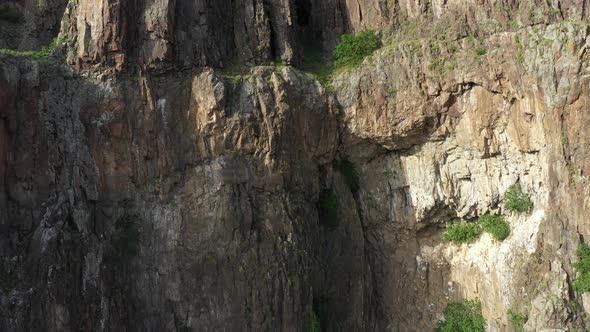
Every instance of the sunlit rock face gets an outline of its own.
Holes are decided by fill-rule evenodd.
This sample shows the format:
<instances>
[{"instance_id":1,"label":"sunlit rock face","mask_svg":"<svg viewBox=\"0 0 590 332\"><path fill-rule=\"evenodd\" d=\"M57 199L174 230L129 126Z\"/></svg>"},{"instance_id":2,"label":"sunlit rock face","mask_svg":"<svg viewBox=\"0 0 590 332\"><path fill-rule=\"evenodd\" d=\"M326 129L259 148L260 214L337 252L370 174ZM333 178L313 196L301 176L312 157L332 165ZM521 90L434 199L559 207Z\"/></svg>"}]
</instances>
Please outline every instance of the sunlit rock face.
<instances>
[{"instance_id":1,"label":"sunlit rock face","mask_svg":"<svg viewBox=\"0 0 590 332\"><path fill-rule=\"evenodd\" d=\"M589 232L589 114L588 1L374 1L258 0L252 1L74 0L69 1L11 1L0 4L0 49L35 50L49 44L59 31L60 46L45 61L15 52L0 51L0 331L302 331L315 314L326 331L434 331L448 302L479 298L488 331L513 330L507 310L526 314L525 331L585 329L589 300L573 290L575 250ZM341 34L375 29L384 46L357 67L335 72L331 86L325 87L300 68L307 50L315 48L329 57ZM512 232L503 242L484 234L472 243L458 245L440 239L446 224L462 220L473 221L485 214L503 215ZM534 204L529 212L517 214L505 208L505 192L517 182ZM335 197L335 224L325 223L325 196Z\"/></svg>"}]
</instances>

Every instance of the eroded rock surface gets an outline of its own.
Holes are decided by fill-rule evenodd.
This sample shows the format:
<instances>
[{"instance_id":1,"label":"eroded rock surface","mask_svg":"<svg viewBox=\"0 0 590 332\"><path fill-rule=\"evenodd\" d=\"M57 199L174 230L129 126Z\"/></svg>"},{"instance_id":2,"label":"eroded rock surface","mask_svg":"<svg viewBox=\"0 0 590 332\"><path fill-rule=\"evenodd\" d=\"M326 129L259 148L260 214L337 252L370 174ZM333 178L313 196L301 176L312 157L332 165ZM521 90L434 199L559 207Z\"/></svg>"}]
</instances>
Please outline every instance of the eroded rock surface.
<instances>
[{"instance_id":1,"label":"eroded rock surface","mask_svg":"<svg viewBox=\"0 0 590 332\"><path fill-rule=\"evenodd\" d=\"M0 63L0 330L195 331L301 331L316 313L327 331L432 331L449 301L479 298L489 331L508 331L514 328L507 316L508 309L528 315L525 331L586 329L588 300L573 290L575 250L588 232L588 111L588 1L482 1L313 1L262 0L250 1L97 1L79 0L66 2L11 1L9 6L26 12L26 22L9 22L10 30L0 30L0 47L30 49L46 44L47 32L60 25L64 44L46 61L2 53ZM356 68L337 73L332 92L296 67L309 44L329 52L342 32L378 29L385 46ZM473 220L486 213L506 215L512 234L501 243L486 234L472 244L454 245L440 239L444 224L457 220ZM504 192L518 182L535 205L529 213L515 214L504 208ZM324 223L322 198L327 192L337 197L336 226ZM30 22L48 9L47 21ZM240 67L243 75L227 74L227 68ZM359 180L351 179L350 163L354 165Z\"/></svg>"}]
</instances>

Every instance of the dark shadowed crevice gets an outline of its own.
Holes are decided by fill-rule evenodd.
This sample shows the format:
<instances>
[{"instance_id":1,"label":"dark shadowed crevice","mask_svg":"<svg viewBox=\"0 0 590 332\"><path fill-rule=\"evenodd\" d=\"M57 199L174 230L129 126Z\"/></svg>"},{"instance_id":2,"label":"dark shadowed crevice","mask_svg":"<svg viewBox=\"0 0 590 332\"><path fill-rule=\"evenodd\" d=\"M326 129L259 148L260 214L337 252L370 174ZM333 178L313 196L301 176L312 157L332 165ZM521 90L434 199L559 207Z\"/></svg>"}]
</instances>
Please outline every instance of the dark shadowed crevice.
<instances>
[{"instance_id":1,"label":"dark shadowed crevice","mask_svg":"<svg viewBox=\"0 0 590 332\"><path fill-rule=\"evenodd\" d=\"M312 6L309 0L296 0L295 5L296 23L300 28L304 28L309 26L311 22L311 18Z\"/></svg>"},{"instance_id":2,"label":"dark shadowed crevice","mask_svg":"<svg viewBox=\"0 0 590 332\"><path fill-rule=\"evenodd\" d=\"M359 18L359 22L361 22L362 24L363 20L363 15L362 8L359 2L358 6Z\"/></svg>"},{"instance_id":3,"label":"dark shadowed crevice","mask_svg":"<svg viewBox=\"0 0 590 332\"><path fill-rule=\"evenodd\" d=\"M266 14L267 15L265 16L270 18L268 28L269 26L270 40L270 59L274 61L280 59L280 55L278 50L279 48L277 45L278 40L277 38L277 34L276 30L274 26L275 22L273 20L272 10L269 5L269 4L265 2L264 5L264 10Z\"/></svg>"}]
</instances>

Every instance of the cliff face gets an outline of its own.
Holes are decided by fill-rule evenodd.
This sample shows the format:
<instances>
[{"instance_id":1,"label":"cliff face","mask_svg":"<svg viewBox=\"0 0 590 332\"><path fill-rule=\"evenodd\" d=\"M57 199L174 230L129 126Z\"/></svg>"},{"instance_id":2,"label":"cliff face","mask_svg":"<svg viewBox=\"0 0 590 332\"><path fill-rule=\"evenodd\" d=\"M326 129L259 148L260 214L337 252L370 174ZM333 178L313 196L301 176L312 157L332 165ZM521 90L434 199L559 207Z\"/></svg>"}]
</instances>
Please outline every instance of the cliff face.
<instances>
[{"instance_id":1,"label":"cliff face","mask_svg":"<svg viewBox=\"0 0 590 332\"><path fill-rule=\"evenodd\" d=\"M16 1L0 6L0 45L21 50L47 45L59 28L63 43L46 62L0 52L0 331L30 331L97 330L300 331L315 310L326 330L407 331L433 330L448 301L479 297L490 332L510 330L507 309L528 314L525 331L584 329L590 300L573 290L575 250L588 231L589 117L588 1L372 1L258 0L254 1L74 0L33 2ZM329 53L341 33L378 28L385 46L356 68L337 73L330 91L298 68L307 47L318 47ZM473 219L487 213L506 215L512 234L501 243L486 235L472 244L454 245L439 239L443 224L456 219ZM529 214L513 214L504 208L504 192L518 182L535 206ZM325 197L337 197L337 224L326 225L320 218ZM22 14L25 20L2 20L2 9ZM229 68L241 68L244 76L227 75ZM359 177L351 182L351 163Z\"/></svg>"}]
</instances>

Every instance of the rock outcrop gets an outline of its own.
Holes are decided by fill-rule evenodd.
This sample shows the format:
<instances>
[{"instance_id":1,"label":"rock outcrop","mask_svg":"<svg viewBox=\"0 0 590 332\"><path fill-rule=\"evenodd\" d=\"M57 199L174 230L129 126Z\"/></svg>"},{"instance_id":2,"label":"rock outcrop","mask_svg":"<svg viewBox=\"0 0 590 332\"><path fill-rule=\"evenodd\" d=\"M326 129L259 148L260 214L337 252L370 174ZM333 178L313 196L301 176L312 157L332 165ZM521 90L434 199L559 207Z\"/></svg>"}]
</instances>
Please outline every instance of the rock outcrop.
<instances>
[{"instance_id":1,"label":"rock outcrop","mask_svg":"<svg viewBox=\"0 0 590 332\"><path fill-rule=\"evenodd\" d=\"M478 297L489 331L508 331L514 328L507 315L509 309L526 315L525 331L587 329L589 301L573 289L575 251L590 229L587 219L589 205L588 125L590 4L586 1L363 1L267 0L245 1L166 0L116 1L12 1L0 7L0 48L27 50L47 45L59 30L63 44L45 61L15 52L0 54L0 331L96 331L299 331L317 316L326 331L433 331L448 302ZM331 51L341 33L376 28L385 45L358 67L338 72L329 90L298 68L307 47ZM512 234L501 243L486 234L472 244L457 245L440 240L443 226L454 220L471 220L488 213L505 215ZM517 215L504 208L504 193L517 182L531 198L533 210ZM24 20L2 20L4 8L24 15ZM325 222L325 213L336 214L335 223Z\"/></svg>"}]
</instances>

